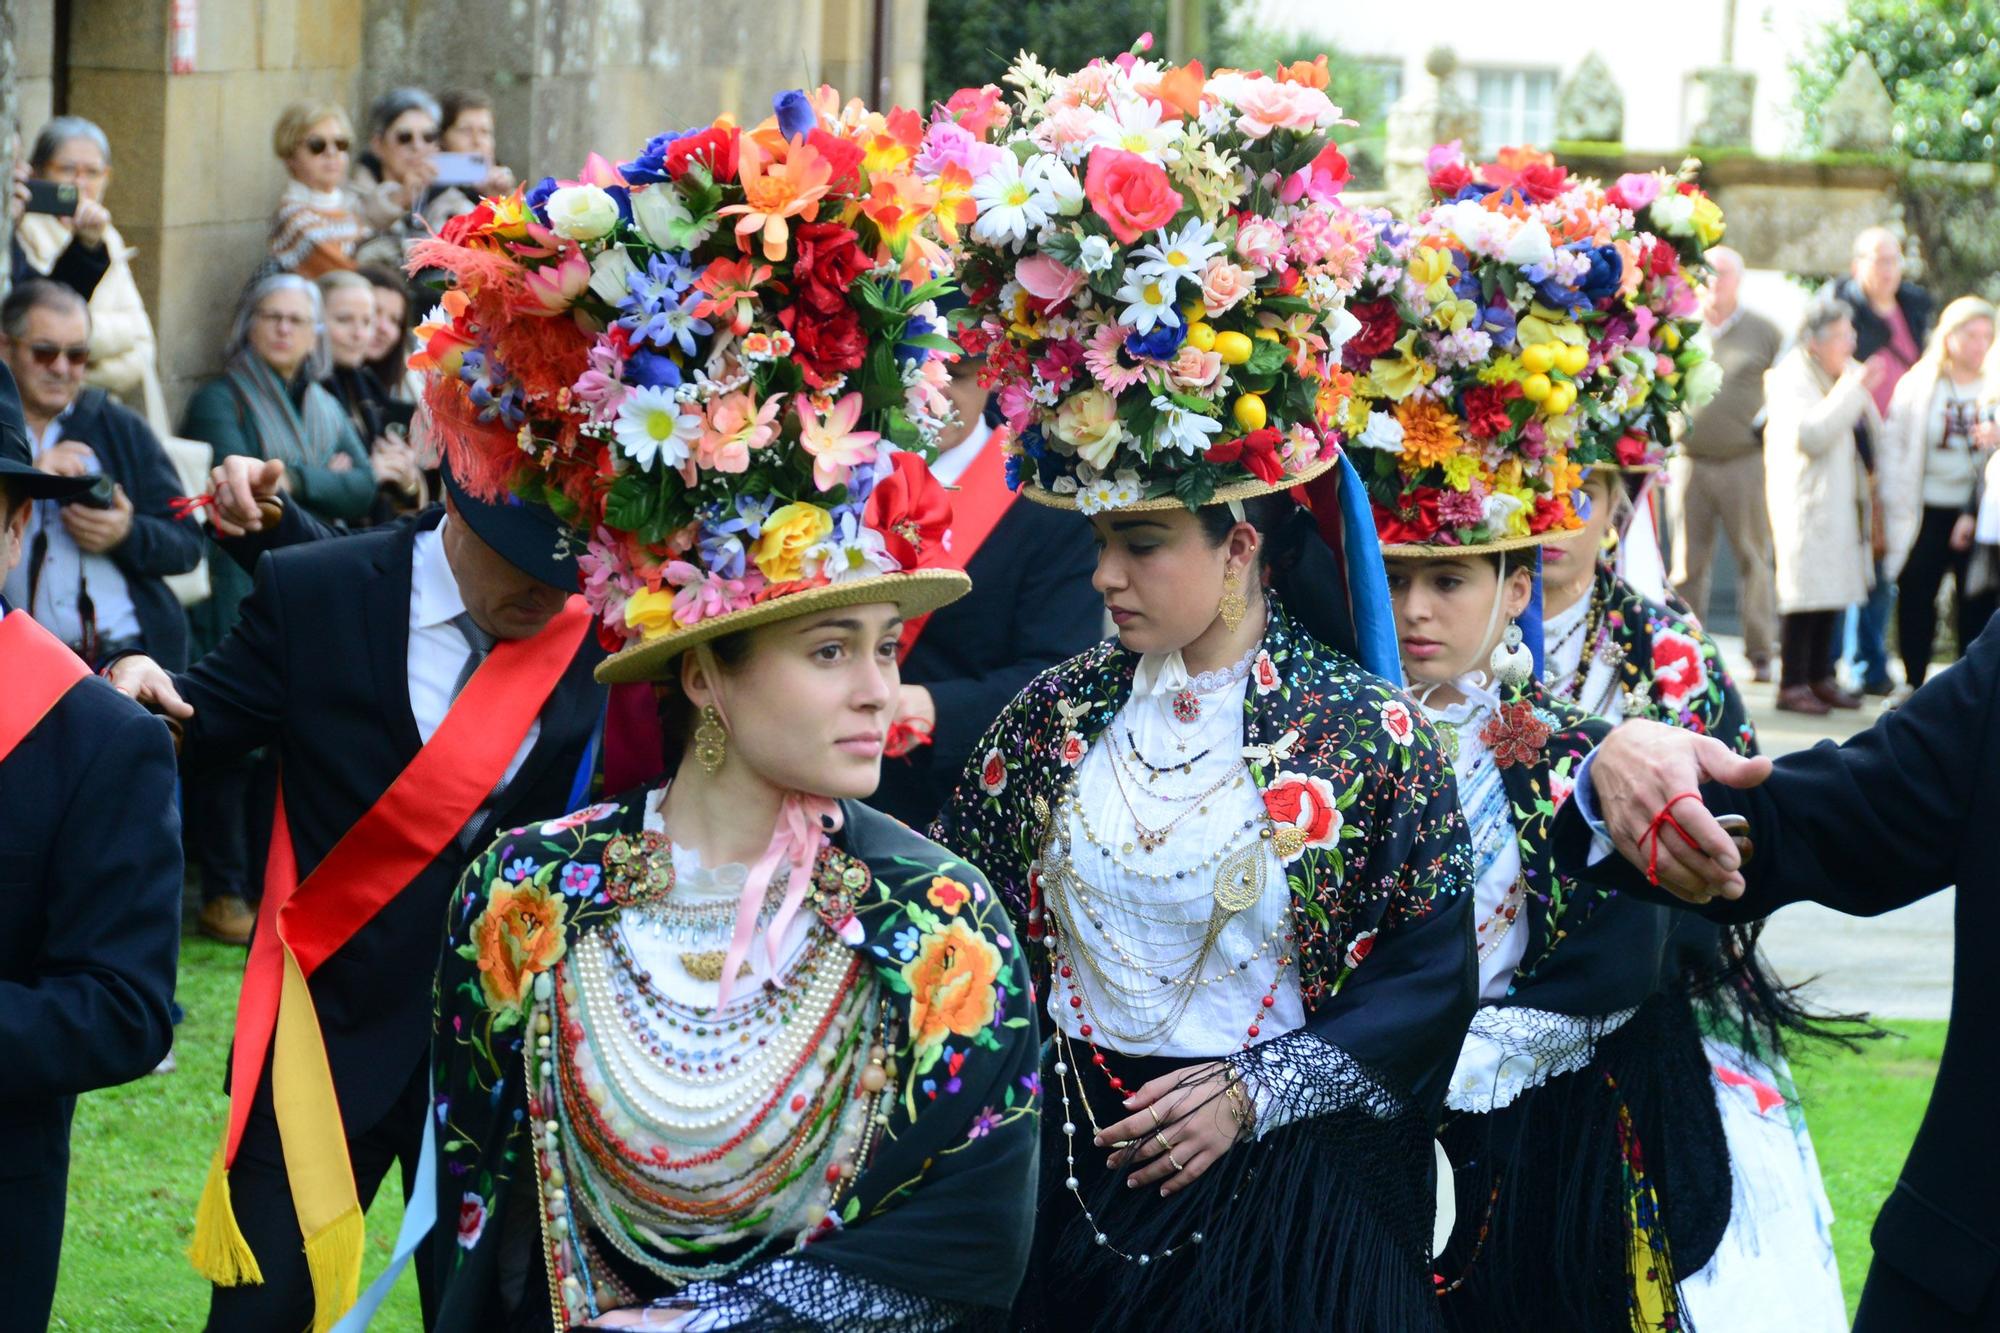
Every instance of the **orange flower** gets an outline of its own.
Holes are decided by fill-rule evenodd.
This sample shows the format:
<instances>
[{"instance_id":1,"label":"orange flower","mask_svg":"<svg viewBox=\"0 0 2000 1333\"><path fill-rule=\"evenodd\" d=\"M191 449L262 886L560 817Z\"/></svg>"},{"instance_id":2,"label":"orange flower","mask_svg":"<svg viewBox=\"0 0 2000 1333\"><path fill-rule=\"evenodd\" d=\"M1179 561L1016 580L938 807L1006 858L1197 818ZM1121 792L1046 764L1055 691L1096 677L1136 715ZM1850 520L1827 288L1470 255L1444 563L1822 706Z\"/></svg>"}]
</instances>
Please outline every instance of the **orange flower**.
<instances>
[{"instance_id":1,"label":"orange flower","mask_svg":"<svg viewBox=\"0 0 2000 1333\"><path fill-rule=\"evenodd\" d=\"M520 1015L532 977L553 967L565 953L564 921L567 906L561 897L530 881L492 887L484 910L474 926L472 940L460 953L476 962L488 1008L503 1020Z\"/></svg>"},{"instance_id":2,"label":"orange flower","mask_svg":"<svg viewBox=\"0 0 2000 1333\"><path fill-rule=\"evenodd\" d=\"M1180 116L1192 118L1200 116L1203 90L1206 80L1201 62L1195 59L1186 66L1165 71L1155 86L1140 90Z\"/></svg>"},{"instance_id":3,"label":"orange flower","mask_svg":"<svg viewBox=\"0 0 2000 1333\"><path fill-rule=\"evenodd\" d=\"M899 107L893 109L884 117L874 118L879 122L861 135L858 140L863 148L863 166L870 176L901 171L914 159L921 144L924 130L922 120L912 108Z\"/></svg>"},{"instance_id":4,"label":"orange flower","mask_svg":"<svg viewBox=\"0 0 2000 1333\"><path fill-rule=\"evenodd\" d=\"M832 167L810 143L801 140L787 145L782 160L773 163L771 152L753 138L742 141L739 171L746 203L729 205L718 210L720 215L740 215L735 229L741 249L749 250L751 234L761 231L764 258L775 263L786 259L789 239L788 219L797 215L807 222L816 219L819 200L826 194L832 177Z\"/></svg>"},{"instance_id":5,"label":"orange flower","mask_svg":"<svg viewBox=\"0 0 2000 1333\"><path fill-rule=\"evenodd\" d=\"M889 253L901 256L911 236L931 212L936 200L936 192L913 175L895 174L871 177L871 193L861 204L862 211L876 226Z\"/></svg>"},{"instance_id":6,"label":"orange flower","mask_svg":"<svg viewBox=\"0 0 2000 1333\"><path fill-rule=\"evenodd\" d=\"M971 893L963 883L945 876L934 876L927 892L927 899L934 906L953 916L971 899Z\"/></svg>"},{"instance_id":7,"label":"orange flower","mask_svg":"<svg viewBox=\"0 0 2000 1333\"><path fill-rule=\"evenodd\" d=\"M996 1011L996 982L1003 964L997 947L961 919L953 919L944 930L924 935L915 958L903 965L901 973L911 992L910 1031L917 1050L939 1047L949 1035L972 1037L992 1022Z\"/></svg>"},{"instance_id":8,"label":"orange flower","mask_svg":"<svg viewBox=\"0 0 2000 1333\"><path fill-rule=\"evenodd\" d=\"M971 224L977 217L977 204L971 193L972 182L969 171L955 163L946 165L935 178L937 199L934 210L939 230L949 244L956 245L958 241L958 226Z\"/></svg>"},{"instance_id":9,"label":"orange flower","mask_svg":"<svg viewBox=\"0 0 2000 1333\"><path fill-rule=\"evenodd\" d=\"M1411 397L1398 404L1393 412L1404 432L1400 463L1402 470L1410 476L1427 467L1441 464L1461 450L1465 443L1455 417L1437 404L1427 399Z\"/></svg>"},{"instance_id":10,"label":"orange flower","mask_svg":"<svg viewBox=\"0 0 2000 1333\"><path fill-rule=\"evenodd\" d=\"M1330 80L1327 55L1321 54L1310 62L1301 60L1280 66L1277 71L1277 81L1298 84L1324 91L1328 88Z\"/></svg>"}]
</instances>

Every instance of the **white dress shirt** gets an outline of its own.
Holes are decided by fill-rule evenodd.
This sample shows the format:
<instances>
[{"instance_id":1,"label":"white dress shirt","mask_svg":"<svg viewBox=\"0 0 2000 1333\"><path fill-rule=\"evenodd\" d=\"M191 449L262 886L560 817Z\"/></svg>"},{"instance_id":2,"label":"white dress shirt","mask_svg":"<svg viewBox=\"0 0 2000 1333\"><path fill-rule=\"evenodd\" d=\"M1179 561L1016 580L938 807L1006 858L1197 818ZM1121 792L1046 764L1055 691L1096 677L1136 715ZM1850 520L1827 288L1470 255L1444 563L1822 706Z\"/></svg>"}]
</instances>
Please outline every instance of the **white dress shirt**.
<instances>
[{"instance_id":1,"label":"white dress shirt","mask_svg":"<svg viewBox=\"0 0 2000 1333\"><path fill-rule=\"evenodd\" d=\"M452 619L466 610L442 541L449 516L437 528L417 533L412 562L408 656L408 687L411 710L421 739L427 744L443 720L450 705L452 689L472 647ZM540 735L540 719L533 722L506 769L502 783L511 781Z\"/></svg>"},{"instance_id":2,"label":"white dress shirt","mask_svg":"<svg viewBox=\"0 0 2000 1333\"><path fill-rule=\"evenodd\" d=\"M991 437L993 428L982 418L974 422L970 432L962 441L942 451L930 468L932 475L944 486L956 486Z\"/></svg>"}]
</instances>

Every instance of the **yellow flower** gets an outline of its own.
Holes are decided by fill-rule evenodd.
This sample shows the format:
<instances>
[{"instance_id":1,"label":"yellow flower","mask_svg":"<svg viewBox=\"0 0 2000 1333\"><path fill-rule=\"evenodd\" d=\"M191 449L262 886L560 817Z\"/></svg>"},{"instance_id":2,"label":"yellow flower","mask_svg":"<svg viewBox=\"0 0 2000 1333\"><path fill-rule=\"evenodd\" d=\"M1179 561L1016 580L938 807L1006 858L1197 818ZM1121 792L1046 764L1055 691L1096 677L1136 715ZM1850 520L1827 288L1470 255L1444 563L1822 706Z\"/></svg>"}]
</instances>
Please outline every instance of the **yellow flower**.
<instances>
[{"instance_id":1,"label":"yellow flower","mask_svg":"<svg viewBox=\"0 0 2000 1333\"><path fill-rule=\"evenodd\" d=\"M1372 406L1372 398L1364 395L1362 390L1371 387L1371 382L1364 378L1356 382L1356 391L1346 405L1344 432L1350 438L1356 438L1366 429Z\"/></svg>"},{"instance_id":2,"label":"yellow flower","mask_svg":"<svg viewBox=\"0 0 2000 1333\"><path fill-rule=\"evenodd\" d=\"M1479 470L1480 460L1477 455L1467 452L1459 452L1444 460L1442 468L1446 484L1450 489L1462 492L1469 490L1472 479Z\"/></svg>"},{"instance_id":3,"label":"yellow flower","mask_svg":"<svg viewBox=\"0 0 2000 1333\"><path fill-rule=\"evenodd\" d=\"M1449 279L1454 267L1450 253L1442 247L1420 246L1411 253L1407 263L1407 273L1413 282L1424 287L1426 300L1434 304L1450 300L1452 295Z\"/></svg>"},{"instance_id":4,"label":"yellow flower","mask_svg":"<svg viewBox=\"0 0 2000 1333\"><path fill-rule=\"evenodd\" d=\"M1528 536L1530 520L1534 511L1535 495L1525 488L1508 488L1505 492L1519 502L1519 507L1509 514L1506 526L1508 536Z\"/></svg>"},{"instance_id":5,"label":"yellow flower","mask_svg":"<svg viewBox=\"0 0 2000 1333\"><path fill-rule=\"evenodd\" d=\"M1704 247L1716 244L1724 234L1725 224L1720 206L1706 194L1696 194L1692 217L1692 226L1696 237Z\"/></svg>"},{"instance_id":6,"label":"yellow flower","mask_svg":"<svg viewBox=\"0 0 2000 1333\"><path fill-rule=\"evenodd\" d=\"M1371 364L1369 377L1384 396L1399 402L1432 379L1435 373L1434 367L1417 357L1414 350L1415 330L1409 330L1395 345L1400 357L1394 359L1375 359Z\"/></svg>"},{"instance_id":7,"label":"yellow flower","mask_svg":"<svg viewBox=\"0 0 2000 1333\"><path fill-rule=\"evenodd\" d=\"M643 588L628 597L624 612L627 625L640 633L642 640L650 641L671 632L679 627L674 615L672 591L658 591Z\"/></svg>"},{"instance_id":8,"label":"yellow flower","mask_svg":"<svg viewBox=\"0 0 2000 1333\"><path fill-rule=\"evenodd\" d=\"M1559 497L1565 497L1571 492L1582 486L1583 469L1572 461L1566 453L1556 453L1550 458L1548 475L1552 492Z\"/></svg>"},{"instance_id":9,"label":"yellow flower","mask_svg":"<svg viewBox=\"0 0 2000 1333\"><path fill-rule=\"evenodd\" d=\"M1530 315L1522 316L1517 325L1518 344L1524 347L1538 343L1559 343L1575 345L1587 345L1588 339L1579 325L1565 317L1559 312L1538 304L1533 306Z\"/></svg>"},{"instance_id":10,"label":"yellow flower","mask_svg":"<svg viewBox=\"0 0 2000 1333\"><path fill-rule=\"evenodd\" d=\"M771 583L785 583L802 577L804 552L832 529L831 515L819 506L803 502L794 502L774 511L765 522L761 535L751 547L751 559Z\"/></svg>"},{"instance_id":11,"label":"yellow flower","mask_svg":"<svg viewBox=\"0 0 2000 1333\"><path fill-rule=\"evenodd\" d=\"M1102 389L1089 387L1065 399L1058 410L1054 431L1058 438L1074 447L1079 457L1101 471L1107 469L1124 435L1118 415L1116 399Z\"/></svg>"},{"instance_id":12,"label":"yellow flower","mask_svg":"<svg viewBox=\"0 0 2000 1333\"><path fill-rule=\"evenodd\" d=\"M1399 464L1406 475L1413 475L1427 467L1440 464L1462 451L1465 443L1455 417L1437 404L1425 399L1410 399L1398 404L1394 413L1404 432Z\"/></svg>"},{"instance_id":13,"label":"yellow flower","mask_svg":"<svg viewBox=\"0 0 2000 1333\"><path fill-rule=\"evenodd\" d=\"M1477 379L1484 384L1493 384L1518 381L1523 377L1524 372L1517 358L1510 353L1493 359L1477 372Z\"/></svg>"},{"instance_id":14,"label":"yellow flower","mask_svg":"<svg viewBox=\"0 0 2000 1333\"><path fill-rule=\"evenodd\" d=\"M1522 465L1519 459L1507 459L1494 473L1494 485L1496 489L1512 493L1520 488Z\"/></svg>"},{"instance_id":15,"label":"yellow flower","mask_svg":"<svg viewBox=\"0 0 2000 1333\"><path fill-rule=\"evenodd\" d=\"M1453 298L1442 301L1434 306L1429 319L1434 326L1456 332L1462 330L1472 323L1479 313L1477 305L1469 300Z\"/></svg>"}]
</instances>

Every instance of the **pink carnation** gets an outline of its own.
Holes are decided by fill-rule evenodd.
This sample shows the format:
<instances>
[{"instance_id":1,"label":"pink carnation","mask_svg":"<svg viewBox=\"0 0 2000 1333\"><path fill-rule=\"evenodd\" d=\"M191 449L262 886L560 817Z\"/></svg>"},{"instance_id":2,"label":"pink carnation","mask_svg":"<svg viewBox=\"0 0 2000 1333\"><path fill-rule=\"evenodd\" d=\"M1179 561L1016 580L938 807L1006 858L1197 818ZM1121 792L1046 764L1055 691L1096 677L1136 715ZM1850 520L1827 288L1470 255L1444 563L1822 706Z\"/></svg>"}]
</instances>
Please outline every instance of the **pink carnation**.
<instances>
[{"instance_id":1,"label":"pink carnation","mask_svg":"<svg viewBox=\"0 0 2000 1333\"><path fill-rule=\"evenodd\" d=\"M1455 491L1445 491L1440 494L1438 505L1438 515L1443 522L1451 526L1469 526L1481 522L1484 516L1483 497L1476 485L1473 490L1463 492Z\"/></svg>"}]
</instances>

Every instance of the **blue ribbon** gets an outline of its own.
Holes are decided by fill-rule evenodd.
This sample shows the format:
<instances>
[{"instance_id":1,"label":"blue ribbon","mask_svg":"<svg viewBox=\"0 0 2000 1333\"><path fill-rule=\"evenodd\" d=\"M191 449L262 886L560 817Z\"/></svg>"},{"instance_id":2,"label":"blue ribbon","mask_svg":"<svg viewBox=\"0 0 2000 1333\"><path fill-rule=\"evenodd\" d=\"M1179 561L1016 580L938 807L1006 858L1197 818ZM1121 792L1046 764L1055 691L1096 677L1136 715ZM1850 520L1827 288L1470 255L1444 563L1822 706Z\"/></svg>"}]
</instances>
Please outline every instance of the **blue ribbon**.
<instances>
[{"instance_id":1,"label":"blue ribbon","mask_svg":"<svg viewBox=\"0 0 2000 1333\"><path fill-rule=\"evenodd\" d=\"M1399 643L1383 558L1364 482L1344 452L1340 457L1338 487L1342 550L1347 576L1347 593L1354 623L1357 662L1366 670L1399 687L1403 682Z\"/></svg>"},{"instance_id":2,"label":"blue ribbon","mask_svg":"<svg viewBox=\"0 0 2000 1333\"><path fill-rule=\"evenodd\" d=\"M333 1333L364 1333L418 1249L430 1232L436 1219L437 1203L436 1126L434 1120L434 1103L427 1100L425 1128L415 1178L388 1266L362 1294L357 1302L334 1327Z\"/></svg>"}]
</instances>

